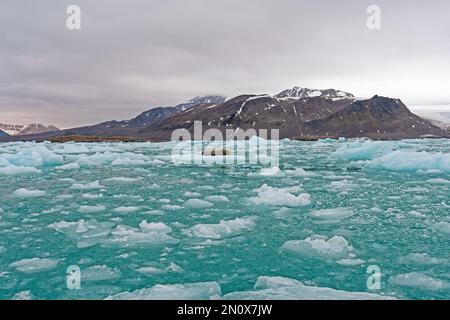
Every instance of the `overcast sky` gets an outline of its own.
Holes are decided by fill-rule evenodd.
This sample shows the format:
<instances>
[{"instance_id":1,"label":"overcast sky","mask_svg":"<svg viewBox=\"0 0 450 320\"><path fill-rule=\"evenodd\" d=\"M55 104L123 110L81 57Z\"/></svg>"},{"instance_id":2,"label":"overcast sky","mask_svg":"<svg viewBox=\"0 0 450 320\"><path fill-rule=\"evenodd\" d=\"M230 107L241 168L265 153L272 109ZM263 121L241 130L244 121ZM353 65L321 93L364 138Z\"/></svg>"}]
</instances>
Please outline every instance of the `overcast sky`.
<instances>
[{"instance_id":1,"label":"overcast sky","mask_svg":"<svg viewBox=\"0 0 450 320\"><path fill-rule=\"evenodd\" d=\"M43 122L64 128L114 119L128 119L154 106L177 104L198 95L221 94L230 97L245 93L274 93L293 86L342 89L361 97L369 97L375 94L399 98L408 104L450 104L450 0L427 1L303 0L73 0L1 0L0 5L0 123L16 123ZM82 12L82 30L70 32L66 27L66 8L71 4L80 5ZM367 6L375 4L381 7L381 30L369 30L366 26Z\"/></svg>"}]
</instances>

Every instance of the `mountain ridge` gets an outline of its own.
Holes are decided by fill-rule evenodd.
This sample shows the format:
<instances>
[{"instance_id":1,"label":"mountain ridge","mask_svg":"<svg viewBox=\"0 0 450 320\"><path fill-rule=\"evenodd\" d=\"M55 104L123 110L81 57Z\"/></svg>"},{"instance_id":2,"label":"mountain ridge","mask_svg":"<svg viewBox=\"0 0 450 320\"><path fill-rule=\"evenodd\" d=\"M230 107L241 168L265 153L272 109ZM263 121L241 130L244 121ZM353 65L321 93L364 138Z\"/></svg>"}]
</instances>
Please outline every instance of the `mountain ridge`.
<instances>
[{"instance_id":1,"label":"mountain ridge","mask_svg":"<svg viewBox=\"0 0 450 320\"><path fill-rule=\"evenodd\" d=\"M33 123L26 125L13 125L0 123L0 130L6 133L11 136L18 136L34 134L38 134L42 133L49 132L59 131L60 129L52 125L45 125L41 123Z\"/></svg>"},{"instance_id":2,"label":"mountain ridge","mask_svg":"<svg viewBox=\"0 0 450 320\"><path fill-rule=\"evenodd\" d=\"M316 139L323 137L365 137L379 139L391 139L433 137L448 137L449 133L435 126L430 122L415 115L399 100L376 95L369 99L361 100L349 93L334 89L323 90L294 87L274 95L264 94L244 94L229 99L219 96L197 97L187 102L171 107L158 107L148 110L129 120L119 121L109 121L91 126L62 130L56 133L48 133L19 137L20 140L40 140L51 139L67 140L73 137L77 139L96 140L102 137L110 139L148 141L169 141L174 129L185 129L192 133L195 120L203 123L203 130L214 129L225 132L229 129L279 129L280 138Z\"/></svg>"}]
</instances>

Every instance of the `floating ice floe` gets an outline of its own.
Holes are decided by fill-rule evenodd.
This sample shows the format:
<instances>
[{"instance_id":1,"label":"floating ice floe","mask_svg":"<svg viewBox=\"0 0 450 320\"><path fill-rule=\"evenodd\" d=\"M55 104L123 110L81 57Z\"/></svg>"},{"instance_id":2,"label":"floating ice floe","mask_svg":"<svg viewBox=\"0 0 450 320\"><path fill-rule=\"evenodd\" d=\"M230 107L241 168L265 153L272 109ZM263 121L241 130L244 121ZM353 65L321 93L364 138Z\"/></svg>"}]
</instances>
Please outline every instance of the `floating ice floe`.
<instances>
[{"instance_id":1,"label":"floating ice floe","mask_svg":"<svg viewBox=\"0 0 450 320\"><path fill-rule=\"evenodd\" d=\"M273 214L278 217L287 217L293 214L293 210L294 209L286 207L281 207L281 208L274 211Z\"/></svg>"},{"instance_id":2,"label":"floating ice floe","mask_svg":"<svg viewBox=\"0 0 450 320\"><path fill-rule=\"evenodd\" d=\"M312 210L309 214L309 216L315 219L322 220L339 220L347 218L355 214L355 212L350 208L345 207L342 207L338 208L332 208L328 209Z\"/></svg>"},{"instance_id":3,"label":"floating ice floe","mask_svg":"<svg viewBox=\"0 0 450 320\"><path fill-rule=\"evenodd\" d=\"M294 240L286 241L282 246L280 250L304 256L315 258L323 258L337 260L347 258L353 258L353 248L343 236L334 236L330 238L319 235L314 235L303 240Z\"/></svg>"},{"instance_id":4,"label":"floating ice floe","mask_svg":"<svg viewBox=\"0 0 450 320\"><path fill-rule=\"evenodd\" d=\"M280 177L284 176L284 174L280 169L279 167L272 167L270 168L264 168L260 171L259 175L264 176L269 176Z\"/></svg>"},{"instance_id":5,"label":"floating ice floe","mask_svg":"<svg viewBox=\"0 0 450 320\"><path fill-rule=\"evenodd\" d=\"M205 197L205 201L212 202L227 202L231 201L225 196L221 195L212 195Z\"/></svg>"},{"instance_id":6,"label":"floating ice floe","mask_svg":"<svg viewBox=\"0 0 450 320\"><path fill-rule=\"evenodd\" d=\"M144 160L138 159L131 159L127 157L121 157L123 158L119 158L112 161L111 165L114 166L139 166L146 165L146 163Z\"/></svg>"},{"instance_id":7,"label":"floating ice floe","mask_svg":"<svg viewBox=\"0 0 450 320\"><path fill-rule=\"evenodd\" d=\"M90 151L84 144L74 143L67 143L60 149L55 150L55 153L62 154L78 154L89 153Z\"/></svg>"},{"instance_id":8,"label":"floating ice floe","mask_svg":"<svg viewBox=\"0 0 450 320\"><path fill-rule=\"evenodd\" d=\"M208 208L213 206L214 205L210 202L203 200L195 198L194 199L190 199L188 200L184 203L184 207L188 208L197 209L203 209Z\"/></svg>"},{"instance_id":9,"label":"floating ice floe","mask_svg":"<svg viewBox=\"0 0 450 320\"><path fill-rule=\"evenodd\" d=\"M50 270L58 266L59 260L47 258L33 258L29 259L25 259L14 262L9 265L11 268L15 268L18 271L25 273L36 273L45 271Z\"/></svg>"},{"instance_id":10,"label":"floating ice floe","mask_svg":"<svg viewBox=\"0 0 450 320\"><path fill-rule=\"evenodd\" d=\"M113 295L106 298L108 300L208 300L212 298L221 296L221 290L220 285L216 282L199 282L197 283L175 284L161 285L159 284L152 287L138 290L131 292L125 292Z\"/></svg>"},{"instance_id":11,"label":"floating ice floe","mask_svg":"<svg viewBox=\"0 0 450 320\"><path fill-rule=\"evenodd\" d=\"M137 271L137 272L148 275L152 275L163 274L171 272L179 272L183 271L183 269L175 263L171 262L167 267L163 268L164 267L148 266L141 267L135 270Z\"/></svg>"},{"instance_id":12,"label":"floating ice floe","mask_svg":"<svg viewBox=\"0 0 450 320\"><path fill-rule=\"evenodd\" d=\"M15 294L14 295L11 299L12 300L31 300L33 299L33 295L32 295L31 291L22 291Z\"/></svg>"},{"instance_id":13,"label":"floating ice floe","mask_svg":"<svg viewBox=\"0 0 450 320\"><path fill-rule=\"evenodd\" d=\"M366 166L372 169L376 169L398 171L407 171L430 170L439 170L443 172L450 172L450 153L437 153L406 151L397 150L375 159L368 162Z\"/></svg>"},{"instance_id":14,"label":"floating ice floe","mask_svg":"<svg viewBox=\"0 0 450 320\"><path fill-rule=\"evenodd\" d=\"M434 227L440 232L442 233L450 236L450 223L443 221L436 223Z\"/></svg>"},{"instance_id":15,"label":"floating ice floe","mask_svg":"<svg viewBox=\"0 0 450 320\"><path fill-rule=\"evenodd\" d=\"M253 230L256 225L256 217L252 216L253 217L248 217L238 218L231 220L222 220L217 224L198 224L188 229L184 229L183 232L185 234L189 237L195 238L212 239L216 240L231 237L237 236L249 231Z\"/></svg>"},{"instance_id":16,"label":"floating ice floe","mask_svg":"<svg viewBox=\"0 0 450 320\"><path fill-rule=\"evenodd\" d=\"M142 179L143 178L138 178L120 177L113 177L111 178L106 179L103 181L112 182L127 183L131 183L136 182Z\"/></svg>"},{"instance_id":17,"label":"floating ice floe","mask_svg":"<svg viewBox=\"0 0 450 320\"><path fill-rule=\"evenodd\" d=\"M140 208L135 206L120 206L122 207L118 207L114 209L113 208L113 212L120 213L131 213L139 211Z\"/></svg>"},{"instance_id":18,"label":"floating ice floe","mask_svg":"<svg viewBox=\"0 0 450 320\"><path fill-rule=\"evenodd\" d=\"M435 290L446 290L450 288L450 282L443 280L437 279L418 272L412 272L410 273L402 274L395 276L390 277L389 282L397 286L406 287L419 288L421 289L434 291Z\"/></svg>"},{"instance_id":19,"label":"floating ice floe","mask_svg":"<svg viewBox=\"0 0 450 320\"><path fill-rule=\"evenodd\" d=\"M103 197L103 194L97 194L85 193L87 194L82 194L81 197L85 199L92 200L98 199Z\"/></svg>"},{"instance_id":20,"label":"floating ice floe","mask_svg":"<svg viewBox=\"0 0 450 320\"><path fill-rule=\"evenodd\" d=\"M37 167L57 165L62 164L64 159L63 157L52 152L42 145L28 144L28 148L22 148L17 151L13 153L0 153L0 164L4 164L16 166L33 167Z\"/></svg>"},{"instance_id":21,"label":"floating ice floe","mask_svg":"<svg viewBox=\"0 0 450 320\"><path fill-rule=\"evenodd\" d=\"M385 141L372 141L368 140L363 142L357 141L347 143L334 152L331 156L336 158L348 160L368 160L376 158L393 151L394 143Z\"/></svg>"},{"instance_id":22,"label":"floating ice floe","mask_svg":"<svg viewBox=\"0 0 450 320\"><path fill-rule=\"evenodd\" d=\"M326 187L330 190L334 192L342 192L342 191L346 192L352 190L355 186L352 181L345 179L341 181L333 181Z\"/></svg>"},{"instance_id":23,"label":"floating ice floe","mask_svg":"<svg viewBox=\"0 0 450 320\"><path fill-rule=\"evenodd\" d=\"M193 198L201 196L201 194L197 192L194 192L186 191L184 194L185 197L188 197Z\"/></svg>"},{"instance_id":24,"label":"floating ice floe","mask_svg":"<svg viewBox=\"0 0 450 320\"><path fill-rule=\"evenodd\" d=\"M104 265L97 265L89 267L88 267L81 270L81 281L84 282L103 281L108 280L112 280L120 278L121 274L120 270L115 268L110 268Z\"/></svg>"},{"instance_id":25,"label":"floating ice floe","mask_svg":"<svg viewBox=\"0 0 450 320\"><path fill-rule=\"evenodd\" d=\"M84 206L80 206L78 210L81 213L93 213L100 212L106 210L106 207L102 205L98 205L94 206L82 205Z\"/></svg>"},{"instance_id":26,"label":"floating ice floe","mask_svg":"<svg viewBox=\"0 0 450 320\"><path fill-rule=\"evenodd\" d=\"M427 183L434 184L450 184L450 180L448 180L441 178L437 178L435 179L430 179L426 180Z\"/></svg>"},{"instance_id":27,"label":"floating ice floe","mask_svg":"<svg viewBox=\"0 0 450 320\"><path fill-rule=\"evenodd\" d=\"M167 234L173 231L172 229L163 223L148 223L144 221L139 224L140 229L122 225L117 226L111 233L109 237L101 242L103 245L110 246L120 245L121 246L152 246L166 244L173 244L178 243L178 240Z\"/></svg>"},{"instance_id":28,"label":"floating ice floe","mask_svg":"<svg viewBox=\"0 0 450 320\"><path fill-rule=\"evenodd\" d=\"M259 188L254 190L258 196L249 198L250 202L257 205L287 206L289 207L306 206L311 204L311 198L309 194L305 193L299 193L300 189L299 187L275 188L265 184ZM298 196L292 193L298 193Z\"/></svg>"},{"instance_id":29,"label":"floating ice floe","mask_svg":"<svg viewBox=\"0 0 450 320\"><path fill-rule=\"evenodd\" d=\"M428 265L436 265L443 264L449 262L445 259L437 258L429 255L426 253L411 253L406 256L399 259L399 263L405 264Z\"/></svg>"},{"instance_id":30,"label":"floating ice floe","mask_svg":"<svg viewBox=\"0 0 450 320\"><path fill-rule=\"evenodd\" d=\"M67 164L55 167L56 170L76 170L80 169L80 167L78 163L69 163Z\"/></svg>"},{"instance_id":31,"label":"floating ice floe","mask_svg":"<svg viewBox=\"0 0 450 320\"><path fill-rule=\"evenodd\" d=\"M30 174L37 174L42 172L41 170L34 168L36 167L18 166L11 165L4 167L0 167L0 175L11 175Z\"/></svg>"},{"instance_id":32,"label":"floating ice floe","mask_svg":"<svg viewBox=\"0 0 450 320\"><path fill-rule=\"evenodd\" d=\"M17 189L14 193L13 192L14 196L23 198L32 197L40 197L45 195L46 193L45 191L41 190L30 190L23 188L19 188L21 189Z\"/></svg>"},{"instance_id":33,"label":"floating ice floe","mask_svg":"<svg viewBox=\"0 0 450 320\"><path fill-rule=\"evenodd\" d=\"M119 225L115 227L115 224L110 222L98 222L95 220L84 221L86 220L80 220L76 222L69 222L63 221L52 223L49 227L65 234L71 239L76 240L78 248L85 248L99 244L106 246L120 246L124 247L133 246L151 246L167 244L173 244L178 242L178 240L168 235L173 229L162 223L149 223L145 220L140 223L139 228L140 229L124 225Z\"/></svg>"},{"instance_id":34,"label":"floating ice floe","mask_svg":"<svg viewBox=\"0 0 450 320\"><path fill-rule=\"evenodd\" d=\"M301 177L310 177L317 176L317 174L306 170L302 168L297 168L294 170L287 170L285 171L286 175Z\"/></svg>"},{"instance_id":35,"label":"floating ice floe","mask_svg":"<svg viewBox=\"0 0 450 320\"><path fill-rule=\"evenodd\" d=\"M174 211L183 209L183 207L179 205L174 205L166 204L161 207L161 209L170 211Z\"/></svg>"},{"instance_id":36,"label":"floating ice floe","mask_svg":"<svg viewBox=\"0 0 450 320\"><path fill-rule=\"evenodd\" d=\"M280 277L272 277L262 276L257 279L253 291L232 292L221 297L226 300L368 300L395 299L395 297L379 295L379 294L363 292L353 292L333 289L333 288L309 286L297 280Z\"/></svg>"},{"instance_id":37,"label":"floating ice floe","mask_svg":"<svg viewBox=\"0 0 450 320\"><path fill-rule=\"evenodd\" d=\"M88 190L101 189L106 188L100 184L98 180L91 183L83 184L78 183L71 186L70 189L77 190Z\"/></svg>"}]
</instances>

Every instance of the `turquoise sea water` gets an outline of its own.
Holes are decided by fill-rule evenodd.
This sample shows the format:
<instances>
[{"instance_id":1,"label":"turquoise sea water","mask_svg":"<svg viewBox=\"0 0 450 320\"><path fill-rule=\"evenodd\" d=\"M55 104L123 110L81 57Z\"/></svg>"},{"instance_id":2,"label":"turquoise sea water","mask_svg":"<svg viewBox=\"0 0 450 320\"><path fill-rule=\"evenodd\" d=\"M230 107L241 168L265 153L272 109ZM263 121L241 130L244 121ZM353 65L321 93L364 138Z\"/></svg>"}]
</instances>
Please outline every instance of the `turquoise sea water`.
<instances>
[{"instance_id":1,"label":"turquoise sea water","mask_svg":"<svg viewBox=\"0 0 450 320\"><path fill-rule=\"evenodd\" d=\"M169 159L173 143L98 143L94 144L8 143L0 144L0 298L70 299L137 298L291 298L368 298L362 293L371 292L373 297L388 296L404 299L450 299L450 140L411 140L384 142L354 141L280 142L279 170L261 165L175 164ZM69 289L66 282L67 269L72 265L81 270L81 289ZM367 284L369 265L380 269L381 289L368 290Z\"/></svg>"}]
</instances>

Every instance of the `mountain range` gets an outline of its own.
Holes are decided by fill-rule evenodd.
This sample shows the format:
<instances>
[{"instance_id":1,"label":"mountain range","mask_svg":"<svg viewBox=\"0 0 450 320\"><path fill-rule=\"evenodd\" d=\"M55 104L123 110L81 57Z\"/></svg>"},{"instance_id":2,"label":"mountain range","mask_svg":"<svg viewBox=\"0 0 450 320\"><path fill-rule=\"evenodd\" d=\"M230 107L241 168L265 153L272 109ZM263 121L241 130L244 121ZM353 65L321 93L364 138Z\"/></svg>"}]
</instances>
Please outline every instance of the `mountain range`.
<instances>
[{"instance_id":1,"label":"mountain range","mask_svg":"<svg viewBox=\"0 0 450 320\"><path fill-rule=\"evenodd\" d=\"M42 133L59 131L60 129L54 126L41 124L42 123L34 123L26 125L16 125L4 124L0 123L0 131L7 135L12 136L20 136L38 134Z\"/></svg>"},{"instance_id":2,"label":"mountain range","mask_svg":"<svg viewBox=\"0 0 450 320\"><path fill-rule=\"evenodd\" d=\"M76 140L85 141L112 140L165 141L169 140L174 129L185 129L193 133L194 121L202 121L203 129L214 128L224 132L228 129L279 129L280 138L291 138L305 140L313 140L325 137L365 137L377 139L393 139L431 137L448 137L449 133L414 114L398 99L383 97L377 95L369 99L359 100L352 94L343 91L332 89L323 90L296 87L282 91L276 95L260 94L243 94L227 100L221 96L197 97L185 103L170 107L156 107L142 113L133 119L120 121L109 121L90 126L16 137L0 138L4 140L48 140L59 141Z\"/></svg>"}]
</instances>

